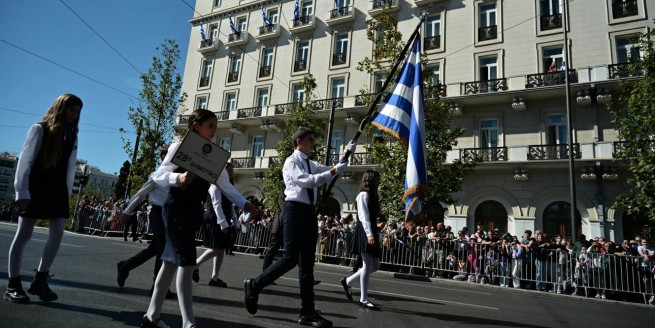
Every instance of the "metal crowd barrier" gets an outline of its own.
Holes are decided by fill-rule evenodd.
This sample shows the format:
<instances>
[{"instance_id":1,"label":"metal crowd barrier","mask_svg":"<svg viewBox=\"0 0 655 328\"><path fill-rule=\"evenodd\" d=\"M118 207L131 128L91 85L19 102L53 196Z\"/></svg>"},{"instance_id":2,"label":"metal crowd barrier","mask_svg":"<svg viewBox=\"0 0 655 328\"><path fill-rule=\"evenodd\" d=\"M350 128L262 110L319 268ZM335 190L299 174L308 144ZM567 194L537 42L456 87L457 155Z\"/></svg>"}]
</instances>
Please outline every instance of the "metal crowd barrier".
<instances>
[{"instance_id":1,"label":"metal crowd barrier","mask_svg":"<svg viewBox=\"0 0 655 328\"><path fill-rule=\"evenodd\" d=\"M381 270L401 272L509 287L533 289L601 298L612 297L629 294L641 297L646 304L649 296L653 295L652 287L655 283L652 263L639 256L608 254L602 254L598 250L585 253L570 251L562 248L538 248L532 251L524 250L521 257L515 258L503 248L503 243L476 243L465 240L452 240L400 239L382 234L379 241L382 247ZM350 252L352 233L342 230L330 230L319 234L316 249L316 261L351 266L356 260ZM235 247L238 251L257 254L263 253L270 242L271 232L268 226L260 223L249 223L237 229ZM85 232L107 236L122 236L125 223L82 209L78 215L78 224ZM196 236L197 241L202 241L202 228ZM138 231L147 230L147 225L139 224Z\"/></svg>"}]
</instances>

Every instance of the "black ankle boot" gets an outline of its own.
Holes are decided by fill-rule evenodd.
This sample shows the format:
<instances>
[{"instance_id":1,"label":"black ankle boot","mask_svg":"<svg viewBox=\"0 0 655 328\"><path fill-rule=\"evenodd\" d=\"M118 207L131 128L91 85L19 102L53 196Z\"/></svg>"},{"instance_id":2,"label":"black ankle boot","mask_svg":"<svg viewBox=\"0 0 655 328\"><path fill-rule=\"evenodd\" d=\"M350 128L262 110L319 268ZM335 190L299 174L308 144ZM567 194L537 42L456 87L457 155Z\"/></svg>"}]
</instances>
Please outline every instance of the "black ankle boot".
<instances>
[{"instance_id":1,"label":"black ankle boot","mask_svg":"<svg viewBox=\"0 0 655 328\"><path fill-rule=\"evenodd\" d=\"M30 302L30 300L23 289L20 276L19 277L9 278L9 283L8 281L7 289L3 297L3 298L11 303L25 304Z\"/></svg>"},{"instance_id":2,"label":"black ankle boot","mask_svg":"<svg viewBox=\"0 0 655 328\"><path fill-rule=\"evenodd\" d=\"M40 300L45 301L53 301L58 299L58 297L55 293L51 291L48 285L47 280L49 278L48 273L50 272L39 272L37 271L33 282L28 290L29 293L39 296Z\"/></svg>"}]
</instances>

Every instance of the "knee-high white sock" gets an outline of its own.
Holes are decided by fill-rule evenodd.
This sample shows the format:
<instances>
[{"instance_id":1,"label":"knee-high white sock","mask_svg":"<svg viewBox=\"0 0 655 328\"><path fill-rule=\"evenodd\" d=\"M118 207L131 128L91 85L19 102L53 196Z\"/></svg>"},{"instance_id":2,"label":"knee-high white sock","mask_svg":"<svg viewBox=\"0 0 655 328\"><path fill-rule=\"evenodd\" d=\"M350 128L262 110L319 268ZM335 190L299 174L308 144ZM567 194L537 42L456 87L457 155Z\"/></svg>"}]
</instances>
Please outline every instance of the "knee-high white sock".
<instances>
[{"instance_id":1,"label":"knee-high white sock","mask_svg":"<svg viewBox=\"0 0 655 328\"><path fill-rule=\"evenodd\" d=\"M193 266L188 266L186 267L178 267L177 271L176 286L178 297L178 301L183 321L183 327L188 328L196 324L193 316L192 301L192 274L195 267Z\"/></svg>"},{"instance_id":2,"label":"knee-high white sock","mask_svg":"<svg viewBox=\"0 0 655 328\"><path fill-rule=\"evenodd\" d=\"M60 247L61 241L63 237L65 224L65 218L61 218L57 219L51 219L49 223L49 236L44 246L41 259L38 270L40 272L46 272L50 270L50 267L54 260L57 254Z\"/></svg>"},{"instance_id":3,"label":"knee-high white sock","mask_svg":"<svg viewBox=\"0 0 655 328\"><path fill-rule=\"evenodd\" d=\"M360 302L368 302L368 285L370 274L376 270L379 266L379 259L375 258L368 254L364 253L362 255L363 265L361 269L362 273L360 275L360 287L361 289Z\"/></svg>"},{"instance_id":4,"label":"knee-high white sock","mask_svg":"<svg viewBox=\"0 0 655 328\"><path fill-rule=\"evenodd\" d=\"M217 280L219 279L219 275L222 264L224 259L225 251L226 250L217 249L216 251L216 255L213 260L213 266L212 279Z\"/></svg>"},{"instance_id":5,"label":"knee-high white sock","mask_svg":"<svg viewBox=\"0 0 655 328\"><path fill-rule=\"evenodd\" d=\"M31 238L36 220L37 219L24 218L19 216L17 228L15 235L9 250L8 263L8 277L13 278L20 276L20 271L22 264L23 252L25 247Z\"/></svg>"},{"instance_id":6,"label":"knee-high white sock","mask_svg":"<svg viewBox=\"0 0 655 328\"><path fill-rule=\"evenodd\" d=\"M216 250L214 249L207 249L201 256L197 258L196 263L196 267L198 267L203 263L212 258L215 256L216 256Z\"/></svg>"},{"instance_id":7,"label":"knee-high white sock","mask_svg":"<svg viewBox=\"0 0 655 328\"><path fill-rule=\"evenodd\" d=\"M150 303L146 314L151 321L159 318L161 313L162 306L167 293L175 273L177 266L171 262L163 261L162 265L158 273L156 278Z\"/></svg>"}]
</instances>

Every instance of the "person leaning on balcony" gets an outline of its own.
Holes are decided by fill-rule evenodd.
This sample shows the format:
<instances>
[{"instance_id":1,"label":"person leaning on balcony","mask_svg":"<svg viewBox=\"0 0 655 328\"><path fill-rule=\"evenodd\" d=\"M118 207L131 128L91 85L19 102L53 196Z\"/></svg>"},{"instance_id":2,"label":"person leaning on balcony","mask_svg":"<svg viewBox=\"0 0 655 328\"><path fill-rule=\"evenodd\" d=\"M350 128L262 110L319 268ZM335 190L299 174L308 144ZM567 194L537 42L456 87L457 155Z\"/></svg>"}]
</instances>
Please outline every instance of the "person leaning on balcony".
<instances>
[{"instance_id":1,"label":"person leaning on balcony","mask_svg":"<svg viewBox=\"0 0 655 328\"><path fill-rule=\"evenodd\" d=\"M552 61L548 69L548 73L550 73L557 72L557 68L554 61Z\"/></svg>"}]
</instances>

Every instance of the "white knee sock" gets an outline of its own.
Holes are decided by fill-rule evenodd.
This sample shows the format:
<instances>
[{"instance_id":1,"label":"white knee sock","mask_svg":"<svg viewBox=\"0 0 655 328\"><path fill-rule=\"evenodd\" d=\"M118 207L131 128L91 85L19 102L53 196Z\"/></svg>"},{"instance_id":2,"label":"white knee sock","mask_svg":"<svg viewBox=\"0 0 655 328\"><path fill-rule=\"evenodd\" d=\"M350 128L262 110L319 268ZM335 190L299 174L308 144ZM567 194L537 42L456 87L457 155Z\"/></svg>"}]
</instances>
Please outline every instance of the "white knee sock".
<instances>
[{"instance_id":1,"label":"white knee sock","mask_svg":"<svg viewBox=\"0 0 655 328\"><path fill-rule=\"evenodd\" d=\"M19 277L22 264L23 252L25 247L31 238L36 220L37 219L24 218L20 215L19 218L17 228L13 241L10 247L8 261L8 276L11 278Z\"/></svg>"},{"instance_id":2,"label":"white knee sock","mask_svg":"<svg viewBox=\"0 0 655 328\"><path fill-rule=\"evenodd\" d=\"M216 255L213 260L213 266L212 279L214 280L218 280L220 271L224 258L225 254L225 250L218 249L216 253Z\"/></svg>"}]
</instances>

